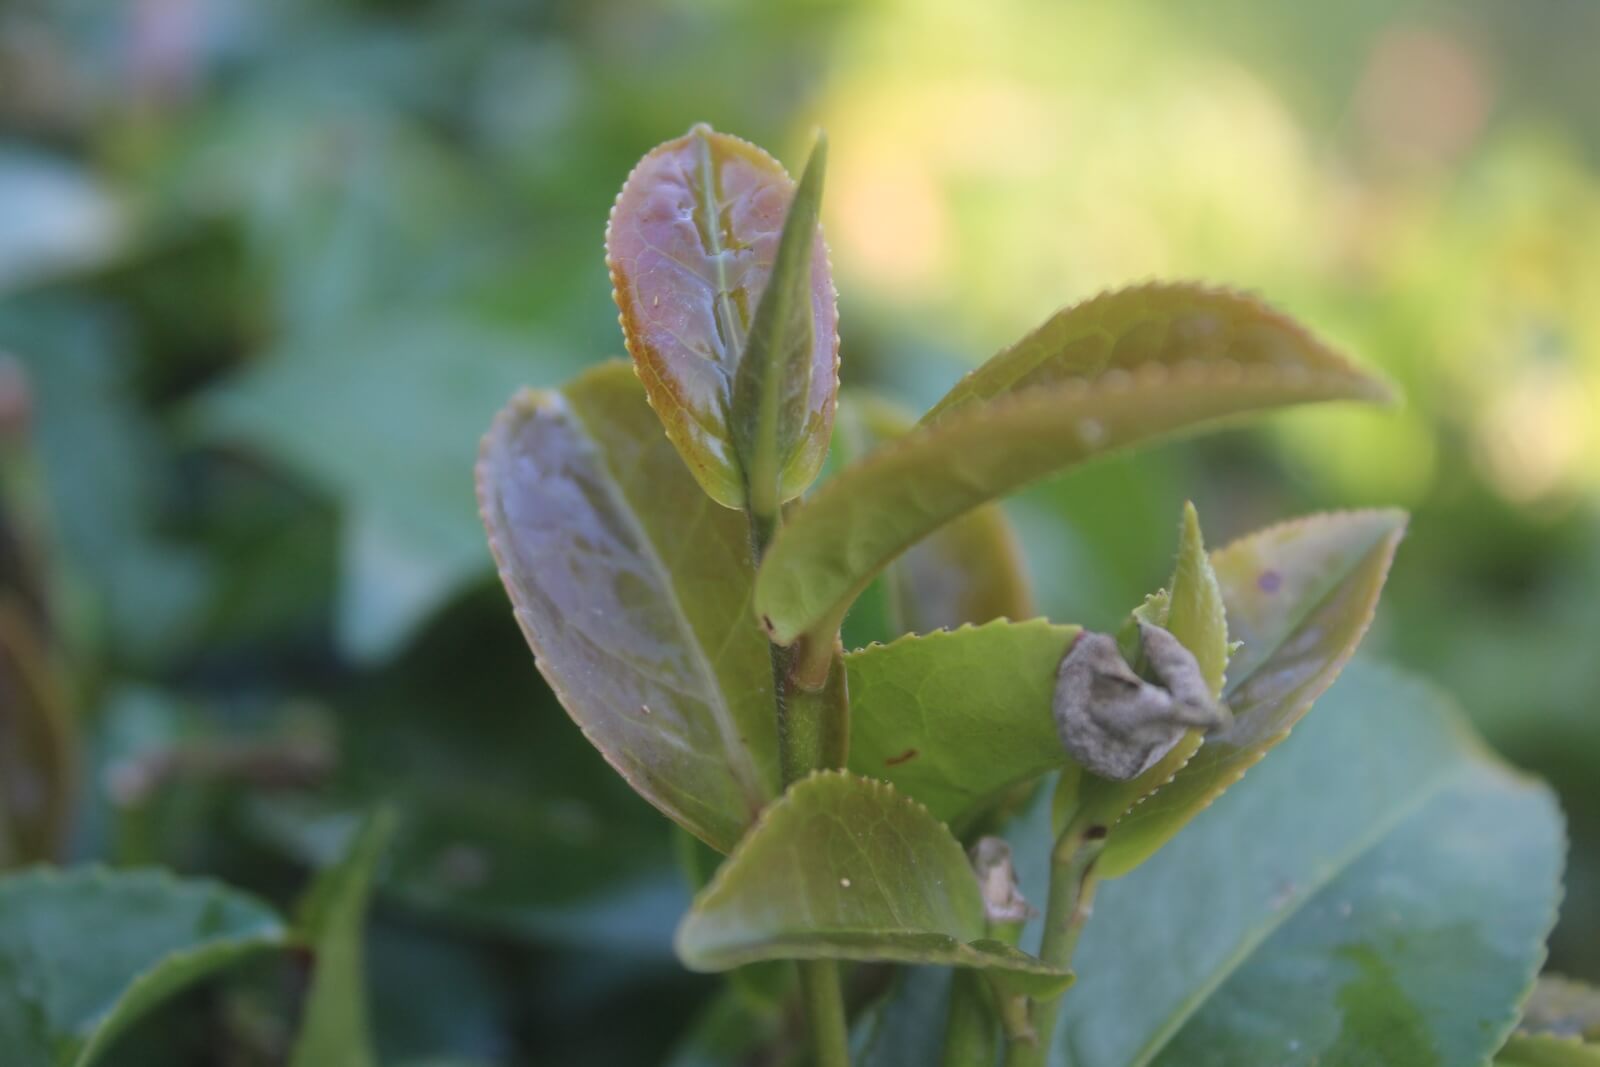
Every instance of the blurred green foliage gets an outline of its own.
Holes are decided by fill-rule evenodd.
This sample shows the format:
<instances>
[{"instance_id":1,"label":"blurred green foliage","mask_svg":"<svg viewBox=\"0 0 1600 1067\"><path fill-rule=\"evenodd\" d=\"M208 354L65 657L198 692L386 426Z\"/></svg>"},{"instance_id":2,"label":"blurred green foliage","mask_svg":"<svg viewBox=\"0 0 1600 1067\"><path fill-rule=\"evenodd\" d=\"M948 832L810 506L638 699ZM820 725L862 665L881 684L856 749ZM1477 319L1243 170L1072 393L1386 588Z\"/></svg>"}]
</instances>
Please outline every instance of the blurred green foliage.
<instances>
[{"instance_id":1,"label":"blurred green foliage","mask_svg":"<svg viewBox=\"0 0 1600 1067\"><path fill-rule=\"evenodd\" d=\"M478 434L517 384L551 385L620 348L599 239L611 200L638 154L701 119L776 148L792 166L818 124L833 142L825 223L840 284L846 376L925 407L965 368L1072 299L1158 274L1257 288L1404 386L1402 410L1292 412L1260 430L1108 461L1011 502L1044 614L1105 629L1166 575L1170 516L1194 496L1218 544L1277 515L1342 504L1402 504L1416 513L1371 644L1453 689L1497 747L1557 785L1574 834L1568 896L1551 955L1557 969L1600 980L1600 596L1600 97L1592 89L1600 9L1573 1L1311 5L919 0L328 2L16 0L0 12L0 577L26 600L43 668L62 679L83 731L75 815L61 858L160 863L221 876L282 903L376 799L394 802L402 821L369 955L384 1063L649 1063L664 1057L712 986L673 963L667 938L687 899L666 825L610 773L542 688L491 573L469 481ZM127 1043L129 1062L215 1063L166 1023L180 1016L230 1038L240 1064L274 1062L295 983L270 969L187 995Z\"/></svg>"}]
</instances>

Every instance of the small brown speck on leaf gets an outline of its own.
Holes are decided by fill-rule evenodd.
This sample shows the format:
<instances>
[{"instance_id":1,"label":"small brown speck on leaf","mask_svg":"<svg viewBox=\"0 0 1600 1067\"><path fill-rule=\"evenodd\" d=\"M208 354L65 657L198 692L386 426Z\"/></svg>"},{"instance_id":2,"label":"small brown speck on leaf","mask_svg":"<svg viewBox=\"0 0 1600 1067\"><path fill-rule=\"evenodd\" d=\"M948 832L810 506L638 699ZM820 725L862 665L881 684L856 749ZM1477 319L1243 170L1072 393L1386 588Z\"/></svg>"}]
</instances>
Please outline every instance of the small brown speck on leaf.
<instances>
[{"instance_id":1,"label":"small brown speck on leaf","mask_svg":"<svg viewBox=\"0 0 1600 1067\"><path fill-rule=\"evenodd\" d=\"M893 766L904 763L916 757L920 752L914 748L909 748L897 756L885 758L885 766Z\"/></svg>"}]
</instances>

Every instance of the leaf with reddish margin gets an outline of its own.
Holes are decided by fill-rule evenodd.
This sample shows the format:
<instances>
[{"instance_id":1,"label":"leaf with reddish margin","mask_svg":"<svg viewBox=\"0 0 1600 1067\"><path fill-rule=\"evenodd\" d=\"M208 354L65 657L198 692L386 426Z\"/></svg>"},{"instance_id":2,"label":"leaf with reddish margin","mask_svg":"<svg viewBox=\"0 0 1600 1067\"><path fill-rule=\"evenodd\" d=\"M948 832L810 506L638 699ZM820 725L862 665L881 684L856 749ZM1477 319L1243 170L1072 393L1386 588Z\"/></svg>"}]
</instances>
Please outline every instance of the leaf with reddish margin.
<instances>
[{"instance_id":1,"label":"leaf with reddish margin","mask_svg":"<svg viewBox=\"0 0 1600 1067\"><path fill-rule=\"evenodd\" d=\"M486 435L478 468L479 504L500 573L542 673L580 728L639 793L690 832L726 853L778 790L777 746L769 648L748 616L752 569L748 528L743 516L716 506L696 487L663 434L630 368L619 360L596 368L556 392L525 391L512 401Z\"/></svg>"},{"instance_id":2,"label":"leaf with reddish margin","mask_svg":"<svg viewBox=\"0 0 1600 1067\"><path fill-rule=\"evenodd\" d=\"M704 491L726 507L744 506L745 480L732 438L732 390L756 308L772 274L782 226L795 187L775 159L747 142L698 124L685 136L666 142L646 154L627 179L613 207L606 235L607 260L628 351L668 435ZM812 370L804 407L803 436L784 464L781 488L790 497L813 481L825 457L837 387L837 310L828 257L819 226L811 260Z\"/></svg>"}]
</instances>

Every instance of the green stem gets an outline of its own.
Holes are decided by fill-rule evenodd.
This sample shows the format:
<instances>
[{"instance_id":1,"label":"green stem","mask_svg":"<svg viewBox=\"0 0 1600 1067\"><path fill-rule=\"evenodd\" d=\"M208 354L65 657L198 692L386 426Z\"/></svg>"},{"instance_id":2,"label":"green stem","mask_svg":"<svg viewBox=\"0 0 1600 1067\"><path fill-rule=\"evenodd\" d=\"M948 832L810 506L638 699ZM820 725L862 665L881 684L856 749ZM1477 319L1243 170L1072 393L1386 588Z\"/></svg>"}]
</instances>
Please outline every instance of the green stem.
<instances>
[{"instance_id":1,"label":"green stem","mask_svg":"<svg viewBox=\"0 0 1600 1067\"><path fill-rule=\"evenodd\" d=\"M847 756L849 709L841 647L836 626L822 641L808 634L790 648L771 646L776 711L778 719L780 769L785 787L819 769L843 767ZM797 961L806 1021L810 1029L816 1067L849 1067L848 1030L838 961L832 960ZM778 525L778 520L750 513L753 556L759 562Z\"/></svg>"},{"instance_id":2,"label":"green stem","mask_svg":"<svg viewBox=\"0 0 1600 1067\"><path fill-rule=\"evenodd\" d=\"M941 1067L993 1067L996 1052L995 1021L984 977L977 970L958 968L954 971L941 1063Z\"/></svg>"},{"instance_id":3,"label":"green stem","mask_svg":"<svg viewBox=\"0 0 1600 1067\"><path fill-rule=\"evenodd\" d=\"M848 1037L838 962L833 960L799 961L798 969L806 1017L811 1032L815 1067L849 1067Z\"/></svg>"},{"instance_id":4,"label":"green stem","mask_svg":"<svg viewBox=\"0 0 1600 1067\"><path fill-rule=\"evenodd\" d=\"M1073 820L1060 835L1053 851L1049 891L1043 938L1039 958L1049 965L1064 969L1069 966L1077 943L1091 911L1098 880L1095 867L1105 842L1107 831L1103 824ZM1060 995L1046 1000L1035 1001L1033 1013L1034 1041L1012 1041L1007 1045L1006 1067L1046 1067L1061 1007Z\"/></svg>"}]
</instances>

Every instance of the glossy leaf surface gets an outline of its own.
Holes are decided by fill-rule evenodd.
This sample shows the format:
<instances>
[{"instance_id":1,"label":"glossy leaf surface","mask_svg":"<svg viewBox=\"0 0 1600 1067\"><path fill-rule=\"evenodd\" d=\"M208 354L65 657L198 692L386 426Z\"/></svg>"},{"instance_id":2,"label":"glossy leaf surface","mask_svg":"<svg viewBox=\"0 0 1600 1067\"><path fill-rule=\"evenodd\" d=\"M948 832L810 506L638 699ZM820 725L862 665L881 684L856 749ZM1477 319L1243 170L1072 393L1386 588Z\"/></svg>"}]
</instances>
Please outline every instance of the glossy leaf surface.
<instances>
[{"instance_id":1,"label":"glossy leaf surface","mask_svg":"<svg viewBox=\"0 0 1600 1067\"><path fill-rule=\"evenodd\" d=\"M7 1067L86 1067L104 1053L122 1030L182 988L240 960L285 945L286 927L268 907L251 897L210 882L181 881L165 873L145 870L114 872L94 867L64 871L34 870L0 881L0 1044Z\"/></svg>"},{"instance_id":2,"label":"glossy leaf surface","mask_svg":"<svg viewBox=\"0 0 1600 1067\"><path fill-rule=\"evenodd\" d=\"M1107 843L1098 867L1103 878L1117 877L1140 864L1283 739L1343 668L1368 628L1392 560L1405 528L1406 516L1397 510L1321 514L1272 527L1230 544L1214 554L1211 560L1224 596L1230 636L1242 643L1230 662L1230 679L1222 697L1236 716L1231 728L1208 739L1175 777L1123 818Z\"/></svg>"},{"instance_id":3,"label":"glossy leaf surface","mask_svg":"<svg viewBox=\"0 0 1600 1067\"><path fill-rule=\"evenodd\" d=\"M581 376L561 392L523 392L497 420L486 438L478 472L481 509L501 575L542 673L584 733L641 795L710 845L727 852L778 788L769 648L749 620L749 533L743 516L718 507L699 492L663 435L630 369L612 362Z\"/></svg>"},{"instance_id":4,"label":"glossy leaf surface","mask_svg":"<svg viewBox=\"0 0 1600 1067\"><path fill-rule=\"evenodd\" d=\"M370 1067L377 1062L370 1033L364 965L365 919L379 864L394 832L394 814L382 810L369 817L353 836L342 860L320 874L308 896L298 922L301 937L312 947L315 962L312 980L290 1067L309 1067L337 1063L344 1067Z\"/></svg>"},{"instance_id":5,"label":"glossy leaf surface","mask_svg":"<svg viewBox=\"0 0 1600 1067\"><path fill-rule=\"evenodd\" d=\"M945 826L920 805L883 783L841 772L820 772L795 784L764 815L697 899L677 933L679 957L694 970L722 970L759 960L829 958L982 967L1017 988L1040 992L1063 989L1071 977L987 936L981 891L963 849Z\"/></svg>"},{"instance_id":6,"label":"glossy leaf surface","mask_svg":"<svg viewBox=\"0 0 1600 1067\"><path fill-rule=\"evenodd\" d=\"M756 309L773 271L781 229L794 187L778 162L755 146L702 125L648 153L628 177L613 208L606 236L607 259L627 348L668 435L701 486L719 503L738 508L745 500L744 477L735 448L731 412L733 386ZM826 452L837 385L837 311L826 250L819 230L812 250L810 296L812 338L810 373L792 456L784 463L782 483L788 496L799 492L816 476Z\"/></svg>"},{"instance_id":7,"label":"glossy leaf surface","mask_svg":"<svg viewBox=\"0 0 1600 1067\"><path fill-rule=\"evenodd\" d=\"M921 634L1004 618L1018 620L1032 617L1034 608L1016 534L999 504L981 505L942 527L889 564L858 599L843 628L846 647L862 648L875 641L886 643L908 633ZM915 428L915 418L896 405L870 393L858 390L842 393L830 462L843 466Z\"/></svg>"},{"instance_id":8,"label":"glossy leaf surface","mask_svg":"<svg viewBox=\"0 0 1600 1067\"><path fill-rule=\"evenodd\" d=\"M1561 818L1547 789L1511 775L1478 747L1443 696L1385 667L1354 666L1292 740L1137 872L1102 887L1075 960L1084 979L1066 1001L1056 1054L1078 1067L1142 1064L1231 1067L1397 1063L1426 1067L1481 1062L1496 1048L1515 1020L1517 1003L1538 967L1559 894L1562 851ZM1039 861L1022 868L1025 885ZM1032 841L1019 827L1014 840Z\"/></svg>"},{"instance_id":9,"label":"glossy leaf surface","mask_svg":"<svg viewBox=\"0 0 1600 1067\"><path fill-rule=\"evenodd\" d=\"M1104 370L1091 366L1007 391L959 384L954 391L970 398L940 409L915 432L879 450L832 479L790 516L764 561L756 588L756 608L776 641L788 643L807 630L837 620L878 571L900 553L953 518L1042 477L1115 450L1158 439L1226 417L1312 401L1377 399L1387 394L1381 385L1277 316L1262 320L1258 306L1230 297L1212 309L1219 330L1241 319L1238 344L1218 348L1212 341L1196 342L1174 366L1170 358L1130 359ZM1143 291L1158 306L1173 297L1157 289ZM1143 346L1144 331L1125 334L1129 346Z\"/></svg>"},{"instance_id":10,"label":"glossy leaf surface","mask_svg":"<svg viewBox=\"0 0 1600 1067\"><path fill-rule=\"evenodd\" d=\"M1039 620L1016 623L1000 620L980 626L902 638L888 645L876 646L845 655L852 706L849 768L859 774L886 779L942 820L953 820L1010 786L1060 767L1068 758L1058 738L1050 706L1058 666L1080 629Z\"/></svg>"}]
</instances>

